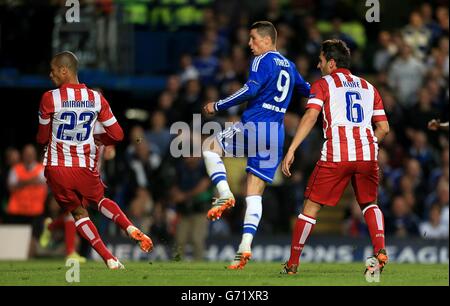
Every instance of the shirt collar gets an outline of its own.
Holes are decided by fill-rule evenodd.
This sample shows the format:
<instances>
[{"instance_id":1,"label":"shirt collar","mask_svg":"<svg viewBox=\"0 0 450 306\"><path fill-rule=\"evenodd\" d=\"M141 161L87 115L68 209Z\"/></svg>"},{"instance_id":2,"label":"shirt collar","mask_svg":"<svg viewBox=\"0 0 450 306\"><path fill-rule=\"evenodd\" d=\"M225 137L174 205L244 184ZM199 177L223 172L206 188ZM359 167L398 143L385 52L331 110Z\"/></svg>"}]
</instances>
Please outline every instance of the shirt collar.
<instances>
[{"instance_id":1,"label":"shirt collar","mask_svg":"<svg viewBox=\"0 0 450 306\"><path fill-rule=\"evenodd\" d=\"M334 74L339 73L347 74L351 74L350 70L343 68L339 68L337 69L330 74Z\"/></svg>"},{"instance_id":2,"label":"shirt collar","mask_svg":"<svg viewBox=\"0 0 450 306\"><path fill-rule=\"evenodd\" d=\"M275 50L268 50L270 51L266 51L266 52L261 54L257 56L255 56L255 58L261 56L271 53L278 54L280 54L279 51Z\"/></svg>"},{"instance_id":3,"label":"shirt collar","mask_svg":"<svg viewBox=\"0 0 450 306\"><path fill-rule=\"evenodd\" d=\"M84 83L80 83L78 84L64 84L59 87L62 88L68 88L81 89L86 88L86 85Z\"/></svg>"}]
</instances>

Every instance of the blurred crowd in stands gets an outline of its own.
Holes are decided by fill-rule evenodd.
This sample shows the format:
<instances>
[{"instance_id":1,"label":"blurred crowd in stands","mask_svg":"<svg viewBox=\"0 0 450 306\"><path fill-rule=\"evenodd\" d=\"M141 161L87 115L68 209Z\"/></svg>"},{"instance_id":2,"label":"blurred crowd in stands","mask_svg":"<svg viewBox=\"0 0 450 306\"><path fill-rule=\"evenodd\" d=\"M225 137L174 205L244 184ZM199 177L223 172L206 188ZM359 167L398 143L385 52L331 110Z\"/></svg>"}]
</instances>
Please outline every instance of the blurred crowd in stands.
<instances>
[{"instance_id":1,"label":"blurred crowd in stands","mask_svg":"<svg viewBox=\"0 0 450 306\"><path fill-rule=\"evenodd\" d=\"M365 33L364 15L344 19L338 16L325 17L318 13L313 1L281 1L269 0L263 13L256 16L236 9L238 1L217 1L213 7L204 9L198 41L191 41L198 49L177 58L178 70L167 77L167 85L154 101L148 101L149 119L145 122L131 121L127 123L128 140L116 147L107 147L102 158L101 173L107 187L106 194L120 204L133 223L147 231L157 243L175 243L181 248L191 240L197 257L201 257L205 237L227 237L240 231L245 202L242 197L245 175L245 160L238 158L225 159L231 188L237 197L237 206L220 220L212 223L207 222L206 214L215 190L206 173L202 159L198 157L173 158L170 152L171 142L176 135L170 133L170 126L176 121L192 122L194 114L199 114L205 103L226 97L241 88L246 80L251 57L248 47L248 29L253 21L265 19L274 22L278 31L278 50L296 64L303 77L311 83L320 78L320 71L316 69L321 41L330 38L339 38L346 41L352 52L352 72L366 78L379 89L392 130L380 146L379 157L380 173L379 204L385 214L387 237L422 237L426 239L447 239L449 232L449 152L448 131L432 131L426 127L433 118L448 122L449 88L449 13L446 5L424 3L413 8L401 27L383 29L383 19L375 32ZM263 198L263 216L260 227L261 234L290 234L291 219L297 215L302 204L306 180L319 157L323 139L322 126L319 122L310 136L298 151L292 177L288 179L278 173L273 184L268 187ZM46 183L39 176L18 188L14 171L17 163L36 164L38 156L33 152L33 161L29 163L31 146L26 146L21 154L17 148L9 148L3 155L1 177L3 211L0 222L19 221L11 216L9 200L20 187ZM354 237L369 235L358 206L353 196L345 196L340 205L345 211L341 233ZM294 95L285 120L286 136L285 144L289 144L304 110L305 101ZM202 122L216 121L222 124L237 120L245 107L244 103L212 117L202 115ZM49 196L42 204L42 210L29 216L35 222L35 217L51 214ZM115 229L99 218L101 231L116 235ZM335 9L323 7L321 11Z\"/></svg>"}]
</instances>

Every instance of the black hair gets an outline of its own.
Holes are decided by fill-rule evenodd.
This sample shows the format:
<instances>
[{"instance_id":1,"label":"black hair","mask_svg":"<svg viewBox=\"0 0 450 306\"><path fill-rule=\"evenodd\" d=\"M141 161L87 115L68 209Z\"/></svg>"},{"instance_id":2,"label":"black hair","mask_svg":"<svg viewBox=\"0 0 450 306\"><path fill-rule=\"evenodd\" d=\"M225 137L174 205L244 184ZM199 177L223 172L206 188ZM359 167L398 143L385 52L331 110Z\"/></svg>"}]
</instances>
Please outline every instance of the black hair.
<instances>
[{"instance_id":1,"label":"black hair","mask_svg":"<svg viewBox=\"0 0 450 306\"><path fill-rule=\"evenodd\" d=\"M336 63L337 68L343 68L347 69L350 68L351 61L351 57L350 50L344 41L336 39L326 40L326 41L322 42L321 48L321 52L323 52L323 55L327 61L333 59Z\"/></svg>"}]
</instances>

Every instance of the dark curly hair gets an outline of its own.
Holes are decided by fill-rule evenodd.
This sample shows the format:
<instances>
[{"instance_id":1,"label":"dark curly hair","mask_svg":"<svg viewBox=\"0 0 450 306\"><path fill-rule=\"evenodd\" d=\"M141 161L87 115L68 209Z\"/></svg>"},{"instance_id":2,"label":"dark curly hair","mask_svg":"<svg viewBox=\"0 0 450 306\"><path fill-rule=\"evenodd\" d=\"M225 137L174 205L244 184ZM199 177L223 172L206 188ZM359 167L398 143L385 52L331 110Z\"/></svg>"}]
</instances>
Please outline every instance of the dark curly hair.
<instances>
[{"instance_id":1,"label":"dark curly hair","mask_svg":"<svg viewBox=\"0 0 450 306\"><path fill-rule=\"evenodd\" d=\"M350 68L351 62L351 57L350 50L344 41L336 39L326 40L326 41L322 42L321 49L326 60L328 61L332 59L336 62L336 66L339 68L343 68L347 69Z\"/></svg>"}]
</instances>

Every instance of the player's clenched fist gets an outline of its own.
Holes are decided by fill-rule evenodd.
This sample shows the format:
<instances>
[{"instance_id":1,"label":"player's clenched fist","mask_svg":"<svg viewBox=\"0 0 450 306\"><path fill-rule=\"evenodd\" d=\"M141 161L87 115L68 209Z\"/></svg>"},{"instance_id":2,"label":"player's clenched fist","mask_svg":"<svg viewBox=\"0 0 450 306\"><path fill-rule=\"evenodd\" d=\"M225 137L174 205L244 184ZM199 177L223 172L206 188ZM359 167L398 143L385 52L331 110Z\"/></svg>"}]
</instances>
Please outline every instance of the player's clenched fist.
<instances>
[{"instance_id":1,"label":"player's clenched fist","mask_svg":"<svg viewBox=\"0 0 450 306\"><path fill-rule=\"evenodd\" d=\"M204 107L204 110L205 114L212 115L215 113L215 110L214 106L215 102L211 102L207 103Z\"/></svg>"}]
</instances>

